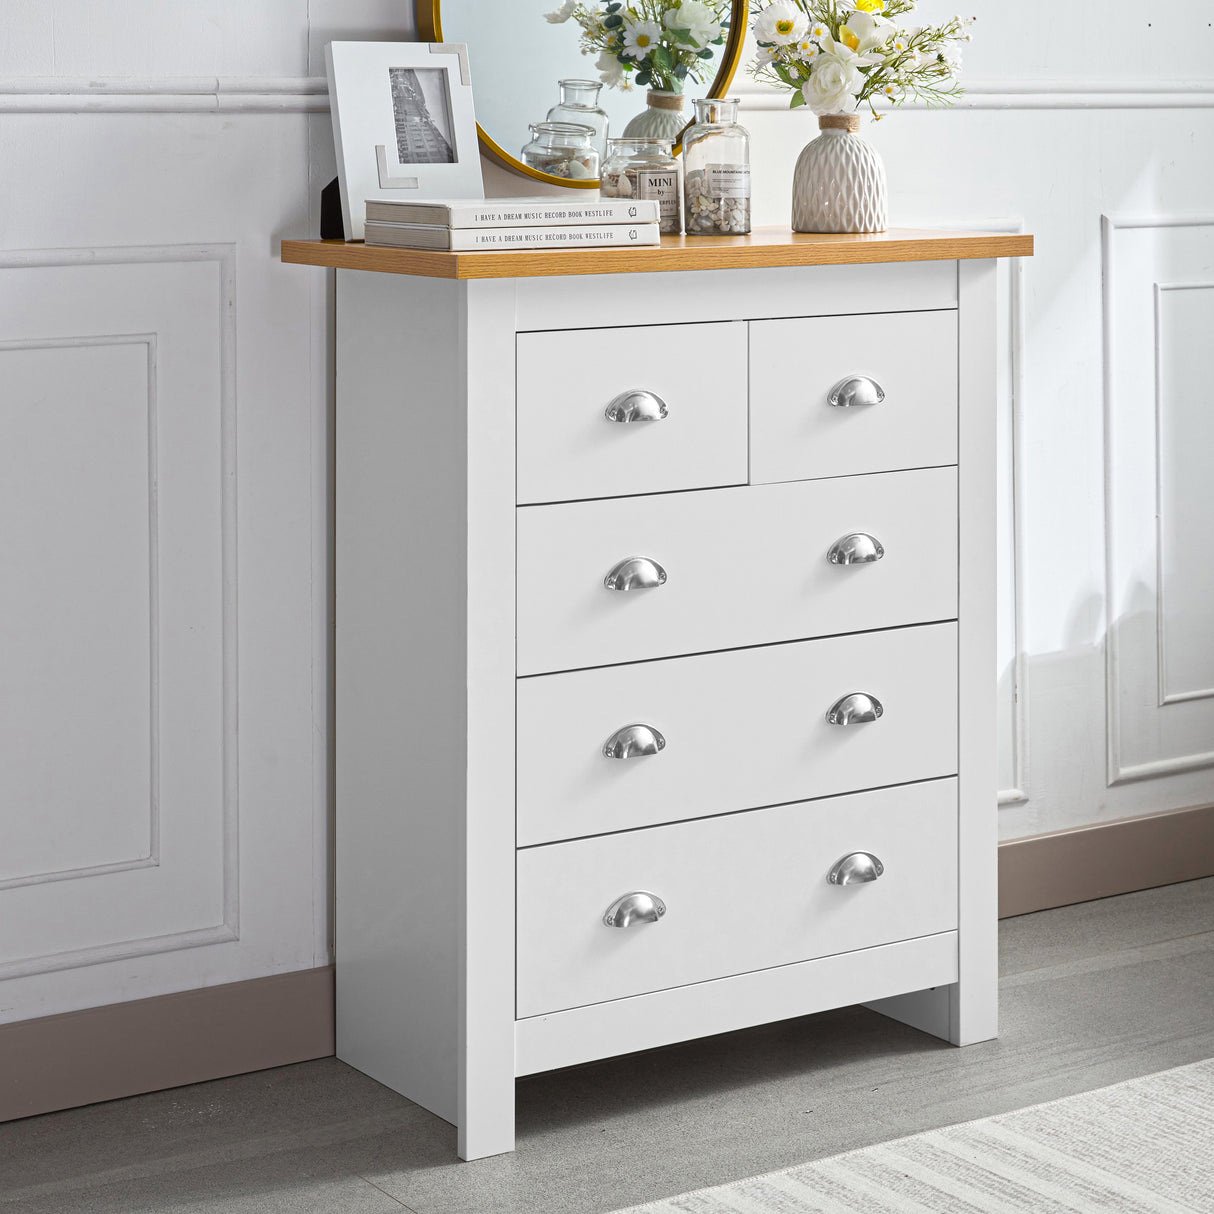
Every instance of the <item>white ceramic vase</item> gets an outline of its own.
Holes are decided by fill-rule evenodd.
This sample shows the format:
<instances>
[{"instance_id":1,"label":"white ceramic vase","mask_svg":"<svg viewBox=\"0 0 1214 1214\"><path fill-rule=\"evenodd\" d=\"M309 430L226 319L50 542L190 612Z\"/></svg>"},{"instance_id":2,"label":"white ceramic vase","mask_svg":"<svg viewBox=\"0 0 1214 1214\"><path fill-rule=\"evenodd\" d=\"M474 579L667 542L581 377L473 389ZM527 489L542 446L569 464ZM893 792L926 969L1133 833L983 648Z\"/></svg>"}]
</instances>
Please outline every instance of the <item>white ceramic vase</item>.
<instances>
[{"instance_id":1,"label":"white ceramic vase","mask_svg":"<svg viewBox=\"0 0 1214 1214\"><path fill-rule=\"evenodd\" d=\"M877 151L857 134L860 124L859 115L826 115L819 118L820 135L802 150L795 166L792 189L792 227L794 231L812 233L873 233L885 231L887 221L887 191L884 165Z\"/></svg>"},{"instance_id":2,"label":"white ceramic vase","mask_svg":"<svg viewBox=\"0 0 1214 1214\"><path fill-rule=\"evenodd\" d=\"M632 138L653 138L677 141L688 120L684 112L685 98L684 94L649 89L646 98L646 108L630 120L624 129L622 136Z\"/></svg>"}]
</instances>

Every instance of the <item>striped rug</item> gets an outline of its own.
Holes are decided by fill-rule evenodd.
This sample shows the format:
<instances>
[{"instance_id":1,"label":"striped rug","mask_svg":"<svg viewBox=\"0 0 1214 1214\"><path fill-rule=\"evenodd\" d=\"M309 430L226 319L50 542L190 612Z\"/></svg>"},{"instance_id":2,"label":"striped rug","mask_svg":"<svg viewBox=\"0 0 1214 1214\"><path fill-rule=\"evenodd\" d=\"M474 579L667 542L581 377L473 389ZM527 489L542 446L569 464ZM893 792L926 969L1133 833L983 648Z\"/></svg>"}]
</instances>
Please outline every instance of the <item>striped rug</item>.
<instances>
[{"instance_id":1,"label":"striped rug","mask_svg":"<svg viewBox=\"0 0 1214 1214\"><path fill-rule=\"evenodd\" d=\"M643 1205L620 1214L877 1214L1210 1214L1214 1211L1214 1060L1208 1060L1017 1111L915 1135L776 1172Z\"/></svg>"}]
</instances>

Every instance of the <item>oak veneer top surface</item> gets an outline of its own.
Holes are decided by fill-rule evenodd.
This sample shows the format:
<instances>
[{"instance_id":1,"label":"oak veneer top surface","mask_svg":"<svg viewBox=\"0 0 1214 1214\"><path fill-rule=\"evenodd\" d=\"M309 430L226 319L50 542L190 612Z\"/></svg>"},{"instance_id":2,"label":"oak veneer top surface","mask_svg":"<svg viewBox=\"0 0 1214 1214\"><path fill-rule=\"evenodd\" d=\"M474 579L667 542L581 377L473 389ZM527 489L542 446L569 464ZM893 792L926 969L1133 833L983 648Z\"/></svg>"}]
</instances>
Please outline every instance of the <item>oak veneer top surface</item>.
<instances>
[{"instance_id":1,"label":"oak veneer top surface","mask_svg":"<svg viewBox=\"0 0 1214 1214\"><path fill-rule=\"evenodd\" d=\"M967 259L1033 255L1033 236L1026 234L894 229L871 235L794 233L785 228L764 228L745 236L663 236L660 247L612 249L596 248L531 249L467 252L406 249L332 240L283 240L282 262L452 279L529 277L886 262Z\"/></svg>"}]
</instances>

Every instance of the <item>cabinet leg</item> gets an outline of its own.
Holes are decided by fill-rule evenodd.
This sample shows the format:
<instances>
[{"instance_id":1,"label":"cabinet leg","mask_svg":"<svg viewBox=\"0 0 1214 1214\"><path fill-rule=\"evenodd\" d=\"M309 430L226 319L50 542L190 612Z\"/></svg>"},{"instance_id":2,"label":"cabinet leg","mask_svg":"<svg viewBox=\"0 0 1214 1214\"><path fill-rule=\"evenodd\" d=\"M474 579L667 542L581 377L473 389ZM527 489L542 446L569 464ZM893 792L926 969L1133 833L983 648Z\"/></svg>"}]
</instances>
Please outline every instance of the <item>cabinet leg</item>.
<instances>
[{"instance_id":1,"label":"cabinet leg","mask_svg":"<svg viewBox=\"0 0 1214 1214\"><path fill-rule=\"evenodd\" d=\"M473 1160L510 1152L515 1149L515 1082L512 1065L508 1068L499 1066L495 1075L482 1074L477 1082L465 1085L459 1101L457 1129L457 1154L462 1160Z\"/></svg>"},{"instance_id":2,"label":"cabinet leg","mask_svg":"<svg viewBox=\"0 0 1214 1214\"><path fill-rule=\"evenodd\" d=\"M986 997L975 997L962 990L962 983L917 991L864 1004L870 1009L956 1045L966 1045L994 1038L997 1034L996 998L994 992L984 993Z\"/></svg>"}]
</instances>

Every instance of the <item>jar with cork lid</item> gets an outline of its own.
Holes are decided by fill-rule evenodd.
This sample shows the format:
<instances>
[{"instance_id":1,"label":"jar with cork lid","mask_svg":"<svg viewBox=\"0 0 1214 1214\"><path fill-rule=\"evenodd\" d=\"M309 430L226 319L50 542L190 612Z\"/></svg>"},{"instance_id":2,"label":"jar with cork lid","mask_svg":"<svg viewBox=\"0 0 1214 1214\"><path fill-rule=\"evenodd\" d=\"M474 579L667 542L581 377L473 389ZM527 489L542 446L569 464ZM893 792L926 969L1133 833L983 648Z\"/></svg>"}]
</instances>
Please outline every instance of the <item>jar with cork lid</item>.
<instances>
[{"instance_id":1,"label":"jar with cork lid","mask_svg":"<svg viewBox=\"0 0 1214 1214\"><path fill-rule=\"evenodd\" d=\"M685 133L683 141L685 222L687 235L735 235L749 233L751 225L751 192L748 131L737 122L738 99L695 99L695 120Z\"/></svg>"}]
</instances>

